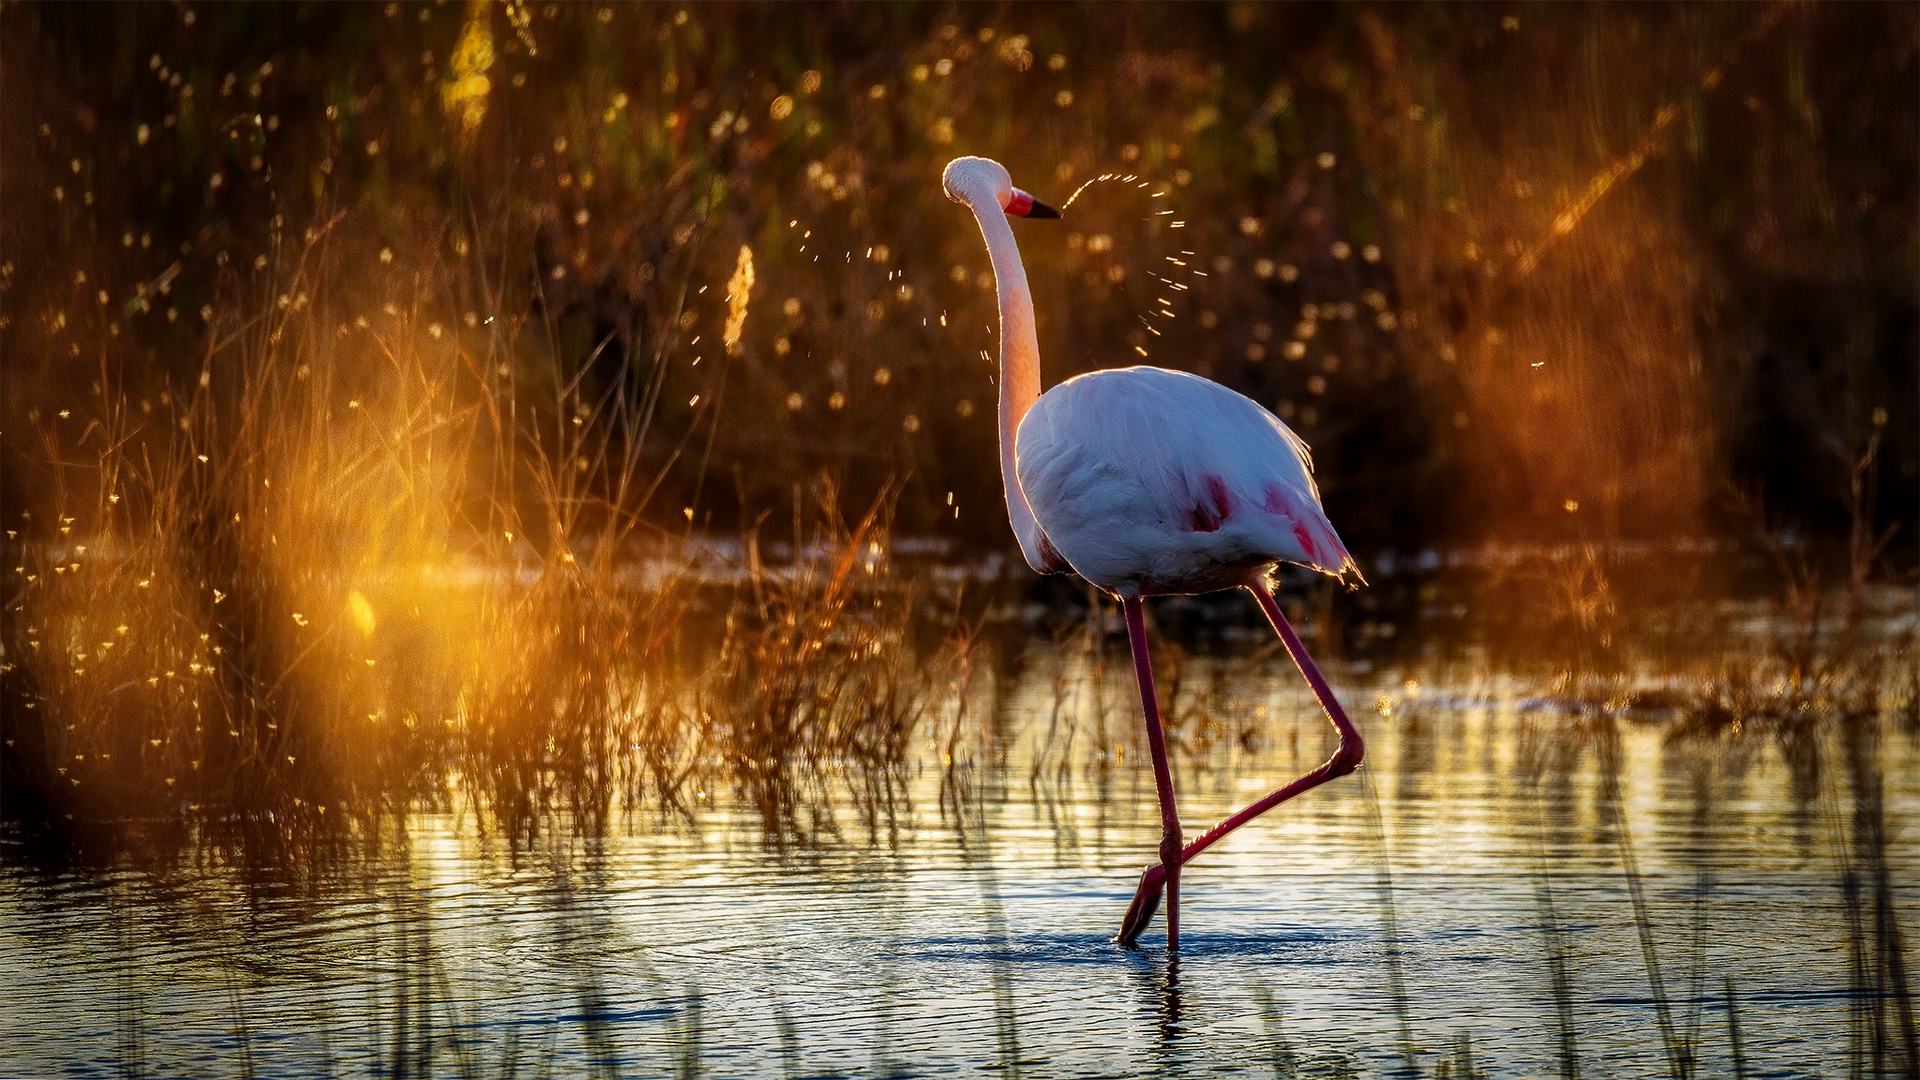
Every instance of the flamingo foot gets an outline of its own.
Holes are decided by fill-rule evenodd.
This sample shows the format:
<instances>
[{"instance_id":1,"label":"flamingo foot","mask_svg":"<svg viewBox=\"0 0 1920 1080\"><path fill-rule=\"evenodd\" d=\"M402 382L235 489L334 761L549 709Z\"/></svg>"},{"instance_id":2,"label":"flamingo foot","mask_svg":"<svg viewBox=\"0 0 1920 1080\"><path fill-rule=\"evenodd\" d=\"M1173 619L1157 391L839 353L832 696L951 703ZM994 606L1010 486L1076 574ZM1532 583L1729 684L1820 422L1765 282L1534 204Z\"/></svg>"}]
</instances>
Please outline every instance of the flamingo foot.
<instances>
[{"instance_id":1,"label":"flamingo foot","mask_svg":"<svg viewBox=\"0 0 1920 1080\"><path fill-rule=\"evenodd\" d=\"M1120 933L1112 940L1130 948L1151 922L1157 912L1164 893L1168 898L1168 948L1178 950L1179 869L1185 860L1181 835L1177 828L1163 837L1160 849L1162 861L1144 870L1134 898L1123 920Z\"/></svg>"},{"instance_id":2,"label":"flamingo foot","mask_svg":"<svg viewBox=\"0 0 1920 1080\"><path fill-rule=\"evenodd\" d=\"M1124 947L1132 947L1151 922L1159 907L1166 878L1166 871L1163 865L1156 864L1145 868L1135 895L1124 917L1120 931L1113 940Z\"/></svg>"}]
</instances>

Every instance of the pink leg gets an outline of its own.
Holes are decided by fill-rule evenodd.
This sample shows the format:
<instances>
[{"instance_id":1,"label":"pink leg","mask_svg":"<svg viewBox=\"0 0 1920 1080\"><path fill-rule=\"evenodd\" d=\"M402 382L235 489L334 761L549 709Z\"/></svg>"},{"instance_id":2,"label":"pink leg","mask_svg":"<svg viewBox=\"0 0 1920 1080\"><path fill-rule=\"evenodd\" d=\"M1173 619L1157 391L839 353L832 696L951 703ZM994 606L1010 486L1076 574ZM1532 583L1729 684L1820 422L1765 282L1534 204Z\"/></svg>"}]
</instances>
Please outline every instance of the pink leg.
<instances>
[{"instance_id":1,"label":"pink leg","mask_svg":"<svg viewBox=\"0 0 1920 1080\"><path fill-rule=\"evenodd\" d=\"M1171 865L1164 850L1161 864L1150 867L1144 873L1116 941L1130 945L1150 921L1156 909L1163 884L1177 881L1178 868L1237 828L1283 802L1328 781L1352 773L1363 761L1364 743L1284 615L1270 589L1263 581L1249 587L1341 736L1340 746L1325 764L1235 814L1187 845ZM1136 646L1136 656L1143 655L1143 646ZM1157 722L1149 730L1158 732Z\"/></svg>"},{"instance_id":2,"label":"pink leg","mask_svg":"<svg viewBox=\"0 0 1920 1080\"><path fill-rule=\"evenodd\" d=\"M1182 836L1163 730L1158 710L1145 627L1143 601L1137 598L1122 598L1131 649L1144 710L1149 746L1153 761L1157 793L1163 820L1163 838L1160 846L1161 866L1171 867L1162 874L1168 902L1168 947L1170 951L1178 948L1178 889L1182 847ZM1159 900L1161 882L1157 880L1150 904L1131 934L1119 939L1130 945L1150 919ZM1135 919L1134 912L1129 911L1129 925ZM1141 907L1141 900L1136 896L1135 908Z\"/></svg>"}]
</instances>

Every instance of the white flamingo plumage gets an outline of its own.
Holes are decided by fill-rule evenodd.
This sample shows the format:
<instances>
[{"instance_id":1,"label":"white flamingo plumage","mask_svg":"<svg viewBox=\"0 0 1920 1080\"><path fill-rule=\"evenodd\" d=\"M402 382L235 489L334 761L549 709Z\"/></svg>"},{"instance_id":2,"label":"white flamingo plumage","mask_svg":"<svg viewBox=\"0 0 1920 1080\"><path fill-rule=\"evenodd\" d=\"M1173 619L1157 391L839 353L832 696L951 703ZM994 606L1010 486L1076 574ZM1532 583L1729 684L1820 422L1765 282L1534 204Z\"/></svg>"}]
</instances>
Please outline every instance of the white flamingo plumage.
<instances>
[{"instance_id":1,"label":"white flamingo plumage","mask_svg":"<svg viewBox=\"0 0 1920 1080\"><path fill-rule=\"evenodd\" d=\"M1146 869L1116 940L1131 945L1148 925L1166 891L1169 950L1178 948L1179 868L1227 833L1281 802L1360 766L1364 744L1279 608L1269 577L1278 562L1293 562L1341 577L1359 570L1322 510L1307 445L1282 422L1244 395L1189 373L1142 366L1091 372L1040 393L1039 356L1031 295L1008 216L1055 217L1059 215L1014 186L1005 168L990 159L964 156L948 164L942 182L947 196L974 211L994 267L999 304L1001 368L999 410L1001 469L1011 523L1028 563L1039 573L1074 572L1122 601L1140 688L1164 829L1159 863ZM1183 844L1145 637L1143 596L1205 592L1245 586L1255 596L1340 734L1340 747L1326 764L1229 818L1190 844Z\"/></svg>"}]
</instances>

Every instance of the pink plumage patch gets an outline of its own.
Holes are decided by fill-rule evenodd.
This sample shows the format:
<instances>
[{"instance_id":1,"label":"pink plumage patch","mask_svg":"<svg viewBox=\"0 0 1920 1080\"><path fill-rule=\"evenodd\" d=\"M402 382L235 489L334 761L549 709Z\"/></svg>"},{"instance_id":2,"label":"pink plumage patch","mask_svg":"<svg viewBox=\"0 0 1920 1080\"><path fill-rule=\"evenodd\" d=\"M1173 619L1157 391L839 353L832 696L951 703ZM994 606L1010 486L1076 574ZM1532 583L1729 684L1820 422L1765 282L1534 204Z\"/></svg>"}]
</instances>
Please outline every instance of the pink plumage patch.
<instances>
[{"instance_id":1,"label":"pink plumage patch","mask_svg":"<svg viewBox=\"0 0 1920 1080\"><path fill-rule=\"evenodd\" d=\"M1317 564L1320 560L1320 556L1313 538L1308 528L1303 522L1294 521L1292 530L1310 560Z\"/></svg>"},{"instance_id":2,"label":"pink plumage patch","mask_svg":"<svg viewBox=\"0 0 1920 1080\"><path fill-rule=\"evenodd\" d=\"M1189 509L1188 531L1201 532L1216 532L1233 511L1232 496L1223 479L1216 475L1208 474L1201 478L1206 494Z\"/></svg>"},{"instance_id":3,"label":"pink plumage patch","mask_svg":"<svg viewBox=\"0 0 1920 1080\"><path fill-rule=\"evenodd\" d=\"M1318 564L1321 560L1319 546L1308 522L1307 515L1300 513L1292 496L1277 484L1269 483L1266 487L1262 508L1269 512L1286 518L1290 524L1292 533L1299 542L1303 551L1312 562Z\"/></svg>"},{"instance_id":4,"label":"pink plumage patch","mask_svg":"<svg viewBox=\"0 0 1920 1080\"><path fill-rule=\"evenodd\" d=\"M1045 533L1041 532L1039 538L1039 553L1044 566L1044 572L1058 572L1070 568L1068 562L1058 551L1050 539Z\"/></svg>"}]
</instances>

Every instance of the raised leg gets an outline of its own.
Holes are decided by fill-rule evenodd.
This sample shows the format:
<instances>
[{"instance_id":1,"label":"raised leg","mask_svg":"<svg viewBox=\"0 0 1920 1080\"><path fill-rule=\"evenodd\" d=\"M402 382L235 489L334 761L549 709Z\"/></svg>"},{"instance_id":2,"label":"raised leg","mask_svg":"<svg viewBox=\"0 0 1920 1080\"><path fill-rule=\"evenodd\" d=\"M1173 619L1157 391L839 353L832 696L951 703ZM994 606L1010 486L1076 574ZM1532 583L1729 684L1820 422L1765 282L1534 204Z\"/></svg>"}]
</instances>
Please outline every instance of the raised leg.
<instances>
[{"instance_id":1,"label":"raised leg","mask_svg":"<svg viewBox=\"0 0 1920 1080\"><path fill-rule=\"evenodd\" d=\"M1130 945L1152 919L1163 886L1171 887L1177 882L1178 868L1242 825L1295 796L1357 769L1364 758L1364 743L1281 610L1269 586L1263 581L1247 586L1252 592L1340 735L1340 745L1331 758L1320 767L1236 813L1180 850L1176 860L1169 860L1163 849L1161 864L1146 868L1116 941ZM1149 705L1151 734L1158 734L1157 716ZM1144 641L1135 645L1136 663L1143 663ZM1133 635L1133 612L1129 608L1129 631ZM1172 907L1170 903L1170 942L1172 938ZM1150 672L1145 676L1150 696Z\"/></svg>"},{"instance_id":2,"label":"raised leg","mask_svg":"<svg viewBox=\"0 0 1920 1080\"><path fill-rule=\"evenodd\" d=\"M1182 860L1182 836L1163 730L1158 710L1144 621L1143 601L1139 598L1123 598L1122 602L1137 679L1142 700L1158 798L1163 818L1163 836L1160 847L1160 863L1155 869L1165 867L1148 897L1144 881L1117 939L1123 944L1132 944L1151 919L1164 884L1168 903L1168 948L1175 951L1178 946L1178 896L1179 870Z\"/></svg>"}]
</instances>

